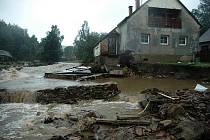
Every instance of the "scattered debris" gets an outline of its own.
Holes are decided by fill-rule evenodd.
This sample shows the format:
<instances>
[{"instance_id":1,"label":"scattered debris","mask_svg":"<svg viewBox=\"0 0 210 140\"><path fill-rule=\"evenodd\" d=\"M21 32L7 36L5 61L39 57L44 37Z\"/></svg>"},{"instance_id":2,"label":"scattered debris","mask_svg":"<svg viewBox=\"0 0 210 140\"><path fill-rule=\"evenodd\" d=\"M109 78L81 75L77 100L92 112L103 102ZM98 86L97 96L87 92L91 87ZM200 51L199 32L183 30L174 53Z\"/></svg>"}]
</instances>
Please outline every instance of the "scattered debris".
<instances>
[{"instance_id":1,"label":"scattered debris","mask_svg":"<svg viewBox=\"0 0 210 140\"><path fill-rule=\"evenodd\" d=\"M143 111L135 116L117 116L117 119L112 119L112 120L100 117L93 111L88 112L81 117L77 116L68 116L67 119L71 122L80 130L63 137L69 139L76 136L77 138L84 139L84 132L87 133L87 132L92 133L85 139L101 139L108 140L113 139L140 140L152 140L156 139L167 140L208 140L210 135L209 134L210 123L209 119L210 115L210 93L206 92L202 94L193 90L187 90L187 89L174 92L165 92L158 89L149 89L142 92L142 94L145 94L145 99L147 102Z\"/></svg>"},{"instance_id":2,"label":"scattered debris","mask_svg":"<svg viewBox=\"0 0 210 140\"><path fill-rule=\"evenodd\" d=\"M205 90L209 89L199 84L197 84L195 88L195 91L202 92L207 91Z\"/></svg>"},{"instance_id":3,"label":"scattered debris","mask_svg":"<svg viewBox=\"0 0 210 140\"><path fill-rule=\"evenodd\" d=\"M63 72L74 73L84 73L88 74L89 73L90 74L91 73L90 68L91 70L91 67L79 66L77 67L75 67L69 68L63 71Z\"/></svg>"},{"instance_id":4,"label":"scattered debris","mask_svg":"<svg viewBox=\"0 0 210 140\"><path fill-rule=\"evenodd\" d=\"M126 74L125 73L123 70L113 70L109 72L110 76L115 77L125 77Z\"/></svg>"},{"instance_id":5,"label":"scattered debris","mask_svg":"<svg viewBox=\"0 0 210 140\"><path fill-rule=\"evenodd\" d=\"M44 77L46 78L57 79L73 80L76 80L84 76L88 76L92 74L86 73L75 73L63 72L61 73L45 73Z\"/></svg>"},{"instance_id":6,"label":"scattered debris","mask_svg":"<svg viewBox=\"0 0 210 140\"><path fill-rule=\"evenodd\" d=\"M77 81L83 81L94 80L99 79L106 78L110 77L110 75L106 73L101 73L103 74L95 74L88 76L84 76L77 79Z\"/></svg>"},{"instance_id":7,"label":"scattered debris","mask_svg":"<svg viewBox=\"0 0 210 140\"><path fill-rule=\"evenodd\" d=\"M142 126L146 126L150 125L150 122L148 121L134 120L115 120L101 119L96 119L96 124L106 125L119 126L127 126L125 125L129 126L132 125L139 126L137 125Z\"/></svg>"}]
</instances>

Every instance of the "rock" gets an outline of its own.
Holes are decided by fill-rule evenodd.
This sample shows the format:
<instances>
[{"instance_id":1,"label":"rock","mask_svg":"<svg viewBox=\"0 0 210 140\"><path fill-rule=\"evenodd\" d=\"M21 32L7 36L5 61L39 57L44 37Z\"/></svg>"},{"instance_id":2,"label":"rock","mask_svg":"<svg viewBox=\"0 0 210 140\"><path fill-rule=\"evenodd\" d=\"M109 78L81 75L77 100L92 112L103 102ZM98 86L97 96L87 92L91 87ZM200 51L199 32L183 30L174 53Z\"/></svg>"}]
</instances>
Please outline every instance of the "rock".
<instances>
[{"instance_id":1,"label":"rock","mask_svg":"<svg viewBox=\"0 0 210 140\"><path fill-rule=\"evenodd\" d=\"M168 119L172 118L173 119L179 119L180 117L184 117L185 115L185 110L181 105L177 104L166 104L162 105L159 111L161 118Z\"/></svg>"},{"instance_id":2,"label":"rock","mask_svg":"<svg viewBox=\"0 0 210 140\"><path fill-rule=\"evenodd\" d=\"M170 134L165 131L161 131L156 134L156 138L159 139L169 136L169 135Z\"/></svg>"},{"instance_id":3,"label":"rock","mask_svg":"<svg viewBox=\"0 0 210 140\"><path fill-rule=\"evenodd\" d=\"M205 108L206 106L206 104L204 103L200 103L198 106L201 108Z\"/></svg>"},{"instance_id":4,"label":"rock","mask_svg":"<svg viewBox=\"0 0 210 140\"><path fill-rule=\"evenodd\" d=\"M119 94L120 92L118 88L116 83L106 83L102 84L94 84L77 86L63 87L58 87L54 89L52 89L40 90L35 93L36 95L36 101L39 103L47 104L50 103L64 103L68 104L75 103L79 100L101 99L109 99Z\"/></svg>"},{"instance_id":5,"label":"rock","mask_svg":"<svg viewBox=\"0 0 210 140\"><path fill-rule=\"evenodd\" d=\"M95 118L97 118L97 116L95 112L92 111L86 114L85 115L84 117Z\"/></svg>"},{"instance_id":6,"label":"rock","mask_svg":"<svg viewBox=\"0 0 210 140\"><path fill-rule=\"evenodd\" d=\"M172 125L173 121L172 123L172 120L163 120L165 121L160 121L159 124L164 127L168 127L168 126Z\"/></svg>"},{"instance_id":7,"label":"rock","mask_svg":"<svg viewBox=\"0 0 210 140\"><path fill-rule=\"evenodd\" d=\"M55 122L54 121L54 119L50 117L48 117L44 119L44 124L47 124Z\"/></svg>"},{"instance_id":8,"label":"rock","mask_svg":"<svg viewBox=\"0 0 210 140\"><path fill-rule=\"evenodd\" d=\"M177 125L175 129L179 129L183 130L179 133L175 134L175 136L177 139L184 140L201 140L205 134L205 130L202 124L201 123L188 120L184 120L182 121Z\"/></svg>"},{"instance_id":9,"label":"rock","mask_svg":"<svg viewBox=\"0 0 210 140\"><path fill-rule=\"evenodd\" d=\"M54 136L51 138L47 140L68 140L64 137L62 136Z\"/></svg>"},{"instance_id":10,"label":"rock","mask_svg":"<svg viewBox=\"0 0 210 140\"><path fill-rule=\"evenodd\" d=\"M36 115L36 116L40 116L41 114L41 112L37 112Z\"/></svg>"}]
</instances>

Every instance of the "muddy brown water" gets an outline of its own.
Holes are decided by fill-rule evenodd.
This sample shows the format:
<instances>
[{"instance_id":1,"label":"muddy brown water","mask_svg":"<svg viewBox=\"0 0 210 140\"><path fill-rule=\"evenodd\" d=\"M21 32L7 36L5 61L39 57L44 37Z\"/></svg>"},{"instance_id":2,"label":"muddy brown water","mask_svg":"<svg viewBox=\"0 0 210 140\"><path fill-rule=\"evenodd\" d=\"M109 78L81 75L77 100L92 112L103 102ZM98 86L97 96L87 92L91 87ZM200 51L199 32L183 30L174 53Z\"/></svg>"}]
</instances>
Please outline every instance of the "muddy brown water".
<instances>
[{"instance_id":1,"label":"muddy brown water","mask_svg":"<svg viewBox=\"0 0 210 140\"><path fill-rule=\"evenodd\" d=\"M117 83L118 83L118 88L121 90L120 99L126 101L132 102L136 102L142 100L144 97L139 93L142 92L144 90L152 88L157 88L165 91L169 91L173 92L177 90L188 89L194 89L197 84L202 84L208 88L210 88L210 84L208 83L202 83L201 81L187 80L179 80L171 78L157 79L151 77L141 78L133 77L130 77L126 78L110 78L97 80L97 82L102 82L113 81Z\"/></svg>"},{"instance_id":2,"label":"muddy brown water","mask_svg":"<svg viewBox=\"0 0 210 140\"><path fill-rule=\"evenodd\" d=\"M71 128L66 126L61 127L57 127L49 124L50 125L43 124L42 122L45 117L49 115L58 116L63 116L70 113L70 114L77 115L84 111L92 110L97 112L105 118L114 119L118 113L118 115L135 114L141 110L138 105L138 101L142 100L143 98L141 94L138 93L142 91L149 88L158 88L163 90L172 91L179 89L185 89L183 88L193 89L199 81L183 80L177 80L168 78L166 79L154 79L150 77L144 79L140 78L111 78L92 81L94 83L99 82L99 83L103 82L114 81L118 83L118 86L122 93L112 102L107 102L99 100L91 101L83 101L76 105L55 104L43 105L38 104L33 102L33 92L40 89L51 88L59 86L65 86L85 84L79 82L62 80L48 79L43 79L43 72L53 72L65 69L79 64L62 63L49 66L23 68L21 71L11 70L0 73L0 88L4 88L10 90L15 91L15 94L11 95L8 95L14 103L0 104L0 138L9 139L20 139L33 140L37 139L44 140L49 138L54 135L63 135L68 134ZM204 86L210 87L208 83Z\"/></svg>"}]
</instances>

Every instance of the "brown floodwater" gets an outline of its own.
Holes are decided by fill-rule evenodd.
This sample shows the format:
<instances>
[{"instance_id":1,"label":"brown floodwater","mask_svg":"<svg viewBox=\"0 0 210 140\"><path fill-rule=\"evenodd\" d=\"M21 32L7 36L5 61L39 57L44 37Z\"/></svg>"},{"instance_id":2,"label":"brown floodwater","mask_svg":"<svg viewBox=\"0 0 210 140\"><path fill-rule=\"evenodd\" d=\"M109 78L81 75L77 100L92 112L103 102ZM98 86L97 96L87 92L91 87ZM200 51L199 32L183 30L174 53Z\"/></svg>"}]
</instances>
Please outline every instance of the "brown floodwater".
<instances>
[{"instance_id":1,"label":"brown floodwater","mask_svg":"<svg viewBox=\"0 0 210 140\"><path fill-rule=\"evenodd\" d=\"M87 83L107 82L112 81L118 83L118 86L122 93L111 102L104 101L100 100L88 101L83 101L78 104L74 105L57 104L41 105L36 103L32 103L33 99L33 92L37 90L48 88L54 88L58 86L67 86L84 84L84 82L78 82L65 80L51 79L45 79L43 76L45 72L54 72L62 70L79 64L60 63L55 65L36 67L30 67L24 68L20 71L13 69L0 72L0 88L11 90L16 92L15 93L7 96L15 103L0 104L0 138L9 139L14 139L37 140L35 139L45 140L55 135L63 135L68 134L71 128L65 126L59 127L50 124L48 125L42 123L45 117L51 114L57 116L68 114L72 114L76 116L82 112L91 110L97 112L105 118L111 119L115 119L116 115L120 115L135 114L141 110L138 105L138 102L144 98L142 94L138 94L142 91L149 88L158 88L162 90L169 91L174 91L180 89L194 89L197 84L201 84L209 88L210 88L210 84L205 84L200 81L186 80L178 80L170 78L160 79L156 79L151 77L143 78L136 77L122 78L111 78L103 79L92 81Z\"/></svg>"},{"instance_id":2,"label":"brown floodwater","mask_svg":"<svg viewBox=\"0 0 210 140\"><path fill-rule=\"evenodd\" d=\"M189 80L179 80L171 78L168 78L158 79L150 77L146 78L133 77L130 77L126 78L114 78L100 79L96 81L99 82L104 82L113 81L117 83L118 83L118 87L121 91L120 98L120 100L132 102L136 102L142 100L143 100L144 96L139 93L142 92L144 90L152 88L157 88L165 91L169 91L173 92L177 90L188 89L194 89L197 84L201 84L207 87L208 88L210 88L210 84L208 83L202 83L201 81Z\"/></svg>"},{"instance_id":3,"label":"brown floodwater","mask_svg":"<svg viewBox=\"0 0 210 140\"><path fill-rule=\"evenodd\" d=\"M178 80L170 78L161 79L149 78L142 78L131 77L127 78L115 78L101 79L96 81L101 82L113 81L118 83L118 87L119 87L123 94L127 94L132 95L147 89L150 88L157 88L162 90L173 91L180 89L184 89L186 88L190 89L194 89L197 83L201 83L199 81L187 80Z\"/></svg>"}]
</instances>

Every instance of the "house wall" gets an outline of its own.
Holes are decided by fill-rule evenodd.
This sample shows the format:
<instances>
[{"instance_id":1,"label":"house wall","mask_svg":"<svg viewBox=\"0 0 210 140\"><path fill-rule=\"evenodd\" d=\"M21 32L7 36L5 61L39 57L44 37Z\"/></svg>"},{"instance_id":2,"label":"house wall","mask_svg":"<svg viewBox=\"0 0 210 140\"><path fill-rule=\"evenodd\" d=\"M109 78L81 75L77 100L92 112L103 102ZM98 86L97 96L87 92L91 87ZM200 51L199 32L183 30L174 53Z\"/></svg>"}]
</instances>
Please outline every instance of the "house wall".
<instances>
[{"instance_id":1,"label":"house wall","mask_svg":"<svg viewBox=\"0 0 210 140\"><path fill-rule=\"evenodd\" d=\"M107 55L108 53L108 41L109 40L105 39L104 40L100 42L101 54L102 55Z\"/></svg>"},{"instance_id":2,"label":"house wall","mask_svg":"<svg viewBox=\"0 0 210 140\"><path fill-rule=\"evenodd\" d=\"M128 19L127 23L120 27L121 39L121 46L120 48L122 52L127 49L132 50L138 55L143 56L138 58L146 57L167 56L167 57L161 57L164 59L155 59L159 62L169 60L169 62L175 62L181 59L187 61L192 60L193 56L193 52L194 48L198 45L198 35L200 26L197 23L181 5L175 0L164 0L164 2L157 0L152 0L145 5ZM148 27L148 9L150 5L152 7L176 9L181 9L182 29L166 28L162 28ZM141 33L145 33L150 34L150 43L146 45L141 44ZM160 45L160 38L161 34L165 35L169 35L169 45ZM180 36L187 36L188 38L186 46L180 46L178 42ZM170 59L165 59L168 57ZM150 61L150 58L147 59Z\"/></svg>"},{"instance_id":3,"label":"house wall","mask_svg":"<svg viewBox=\"0 0 210 140\"><path fill-rule=\"evenodd\" d=\"M127 24L123 24L123 25L119 27L116 29L117 31L120 35L120 44L119 53L121 53L126 50L127 44Z\"/></svg>"},{"instance_id":4,"label":"house wall","mask_svg":"<svg viewBox=\"0 0 210 140\"><path fill-rule=\"evenodd\" d=\"M100 47L100 42L94 49L94 57L100 56L101 52L99 51L101 50Z\"/></svg>"},{"instance_id":5,"label":"house wall","mask_svg":"<svg viewBox=\"0 0 210 140\"><path fill-rule=\"evenodd\" d=\"M105 39L101 41L94 49L94 56L97 57L101 55L107 55L108 53L108 43L107 39Z\"/></svg>"},{"instance_id":6,"label":"house wall","mask_svg":"<svg viewBox=\"0 0 210 140\"><path fill-rule=\"evenodd\" d=\"M160 0L162 1L158 0L154 0L150 1L146 4L150 7L157 7L161 8L174 9L182 9L182 6L178 3L176 2L178 1L170 0Z\"/></svg>"},{"instance_id":7,"label":"house wall","mask_svg":"<svg viewBox=\"0 0 210 140\"><path fill-rule=\"evenodd\" d=\"M95 63L98 64L102 65L106 64L107 66L111 65L109 66L116 66L119 62L119 58L117 56L113 57L107 56L97 56L99 57L95 57Z\"/></svg>"}]
</instances>

